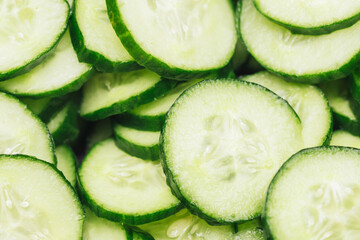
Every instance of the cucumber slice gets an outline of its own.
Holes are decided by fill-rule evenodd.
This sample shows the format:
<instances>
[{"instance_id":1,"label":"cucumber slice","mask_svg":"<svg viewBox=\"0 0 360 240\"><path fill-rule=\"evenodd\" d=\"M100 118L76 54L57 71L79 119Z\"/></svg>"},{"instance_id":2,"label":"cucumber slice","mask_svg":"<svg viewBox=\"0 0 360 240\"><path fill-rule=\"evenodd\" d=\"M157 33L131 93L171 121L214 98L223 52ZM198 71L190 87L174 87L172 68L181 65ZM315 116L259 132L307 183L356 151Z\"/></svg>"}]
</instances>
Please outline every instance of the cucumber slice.
<instances>
[{"instance_id":1,"label":"cucumber slice","mask_svg":"<svg viewBox=\"0 0 360 240\"><path fill-rule=\"evenodd\" d=\"M174 215L162 220L147 224L138 226L142 230L147 232L153 236L157 240L169 240L173 239L190 240L195 239L218 240L235 240L233 230L231 226L211 226L197 216L190 214L188 210L184 209Z\"/></svg>"},{"instance_id":2,"label":"cucumber slice","mask_svg":"<svg viewBox=\"0 0 360 240\"><path fill-rule=\"evenodd\" d=\"M272 181L267 194L264 216L265 221L269 233L272 237L269 239L286 240L337 239L359 239L360 235L358 229L359 222L360 204L358 200L360 197L360 150L341 147L320 147L316 148L303 150L291 157L282 167Z\"/></svg>"},{"instance_id":3,"label":"cucumber slice","mask_svg":"<svg viewBox=\"0 0 360 240\"><path fill-rule=\"evenodd\" d=\"M83 231L83 239L90 240L133 240L130 234L125 229L121 224L109 221L105 219L97 217L90 209L86 208L85 209L86 214Z\"/></svg>"},{"instance_id":4,"label":"cucumber slice","mask_svg":"<svg viewBox=\"0 0 360 240\"><path fill-rule=\"evenodd\" d=\"M341 79L339 80L333 81L325 84L321 84L320 86L329 101L329 104L332 110L335 125L337 125L341 128L354 134L360 136L360 123L357 118L353 110L354 103L350 95L349 89L349 85L347 79Z\"/></svg>"},{"instance_id":5,"label":"cucumber slice","mask_svg":"<svg viewBox=\"0 0 360 240\"><path fill-rule=\"evenodd\" d=\"M170 91L163 96L149 103L140 106L133 110L129 111L117 116L117 122L123 125L140 130L151 131L160 131L163 125L165 118L166 113L167 113L171 106L180 95L184 91L195 84L201 80L194 80L178 84L175 88Z\"/></svg>"},{"instance_id":6,"label":"cucumber slice","mask_svg":"<svg viewBox=\"0 0 360 240\"><path fill-rule=\"evenodd\" d=\"M53 143L49 131L43 122L26 107L26 106L13 96L0 92L0 112L4 113L0 119L0 154L23 154L30 155L50 163L56 164L56 160Z\"/></svg>"},{"instance_id":7,"label":"cucumber slice","mask_svg":"<svg viewBox=\"0 0 360 240\"><path fill-rule=\"evenodd\" d=\"M96 144L85 157L83 162L79 170L79 184L83 195L86 202L97 215L113 221L120 221L132 225L142 224L161 219L177 212L182 206L177 198L172 195L170 190L165 181L160 163L148 161L133 157L118 149L112 139L108 139Z\"/></svg>"},{"instance_id":8,"label":"cucumber slice","mask_svg":"<svg viewBox=\"0 0 360 240\"><path fill-rule=\"evenodd\" d=\"M141 68L128 53L117 36L109 20L107 13L107 9L105 0L77 0L73 17L70 23L70 28L73 45L78 55L79 60L83 62L87 62L94 65L98 71L106 72L125 71L135 70Z\"/></svg>"},{"instance_id":9,"label":"cucumber slice","mask_svg":"<svg viewBox=\"0 0 360 240\"><path fill-rule=\"evenodd\" d=\"M340 130L334 131L332 138L330 142L330 145L339 146L349 147L358 148L360 149L360 138L359 136L355 136L350 133L346 131Z\"/></svg>"},{"instance_id":10,"label":"cucumber slice","mask_svg":"<svg viewBox=\"0 0 360 240\"><path fill-rule=\"evenodd\" d=\"M348 28L334 32L330 34L317 36L309 36L293 34L287 29L274 23L259 13L253 4L252 0L239 1L237 12L238 28L242 38L249 51L256 59L260 63L267 69L280 75L292 81L308 83L317 83L342 78L349 74L357 66L360 59L360 43L358 40L360 37L360 22L359 22Z\"/></svg>"},{"instance_id":11,"label":"cucumber slice","mask_svg":"<svg viewBox=\"0 0 360 240\"><path fill-rule=\"evenodd\" d=\"M53 165L25 155L0 155L0 198L1 204L0 208L1 212L0 225L0 238L9 240L12 239L20 240L31 239L41 239L78 240L82 239L82 228L84 216L83 210L80 202L74 190L57 169Z\"/></svg>"},{"instance_id":12,"label":"cucumber slice","mask_svg":"<svg viewBox=\"0 0 360 240\"><path fill-rule=\"evenodd\" d=\"M63 145L56 147L55 151L57 158L57 168L63 173L65 177L70 183L74 188L75 186L77 181L76 177L77 159L74 153L70 147L66 145Z\"/></svg>"},{"instance_id":13,"label":"cucumber slice","mask_svg":"<svg viewBox=\"0 0 360 240\"><path fill-rule=\"evenodd\" d=\"M78 114L78 104L76 98L72 98L57 112L54 114L47 124L47 125L56 145L60 145L66 143L70 143L74 141L78 137L79 133Z\"/></svg>"},{"instance_id":14,"label":"cucumber slice","mask_svg":"<svg viewBox=\"0 0 360 240\"><path fill-rule=\"evenodd\" d=\"M206 80L201 82L184 92L174 104L167 115L160 141L160 152L165 173L168 181L173 191L191 211L213 224L238 222L252 219L260 215L264 204L266 190L272 178L283 163L294 153L303 147L302 138L302 127L299 118L287 102L272 92L256 84L232 79L219 79L217 80Z\"/></svg>"},{"instance_id":15,"label":"cucumber slice","mask_svg":"<svg viewBox=\"0 0 360 240\"><path fill-rule=\"evenodd\" d=\"M114 124L114 127L113 127L115 142L118 147L127 153L133 156L147 160L159 160L159 142L160 132L143 131L125 127L119 124Z\"/></svg>"},{"instance_id":16,"label":"cucumber slice","mask_svg":"<svg viewBox=\"0 0 360 240\"><path fill-rule=\"evenodd\" d=\"M158 75L145 69L136 71L123 73L104 74L97 74L85 84L83 92L83 100L80 109L80 115L88 120L98 120L133 109L138 106L152 101L156 98L161 96L174 87L175 82L163 79Z\"/></svg>"},{"instance_id":17,"label":"cucumber slice","mask_svg":"<svg viewBox=\"0 0 360 240\"><path fill-rule=\"evenodd\" d=\"M57 97L78 90L85 82L92 73L92 69L90 65L79 62L71 44L69 32L66 31L53 53L44 60L41 64L25 74L9 80L0 83L0 89L2 90L18 96L37 97Z\"/></svg>"},{"instance_id":18,"label":"cucumber slice","mask_svg":"<svg viewBox=\"0 0 360 240\"><path fill-rule=\"evenodd\" d=\"M353 98L360 104L360 68L358 68L354 70L350 76L350 92Z\"/></svg>"},{"instance_id":19,"label":"cucumber slice","mask_svg":"<svg viewBox=\"0 0 360 240\"><path fill-rule=\"evenodd\" d=\"M260 220L258 219L254 219L254 220L243 223L241 225L237 225L237 232L235 235L234 240L266 240L265 234L263 228L260 223Z\"/></svg>"},{"instance_id":20,"label":"cucumber slice","mask_svg":"<svg viewBox=\"0 0 360 240\"><path fill-rule=\"evenodd\" d=\"M200 78L216 72L219 69L227 65L233 55L237 38L234 21L234 14L230 0L211 1L205 0L198 1L188 0L179 1L175 0L159 0L149 1L145 3L143 0L107 0L108 13L109 17L118 36L127 50L139 64L144 66L150 70L169 78L179 79Z\"/></svg>"},{"instance_id":21,"label":"cucumber slice","mask_svg":"<svg viewBox=\"0 0 360 240\"><path fill-rule=\"evenodd\" d=\"M66 28L69 15L69 4L64 0L31 0L23 1L5 0L0 2L1 27L0 28L0 50L1 54L0 61L0 80L5 80L27 72L41 62L56 44L64 32Z\"/></svg>"},{"instance_id":22,"label":"cucumber slice","mask_svg":"<svg viewBox=\"0 0 360 240\"><path fill-rule=\"evenodd\" d=\"M237 73L241 72L242 68L242 65L248 60L249 56L249 54L244 44L241 39L238 39L234 55L232 59L233 64L232 64L234 72Z\"/></svg>"},{"instance_id":23,"label":"cucumber slice","mask_svg":"<svg viewBox=\"0 0 360 240\"><path fill-rule=\"evenodd\" d=\"M292 107L298 115L302 123L303 129L302 133L304 142L304 146L306 148L324 145L328 144L330 140L332 131L332 116L329 104L323 92L315 86L288 82L278 77L267 72L264 71L241 79L259 84L271 90L286 100Z\"/></svg>"},{"instance_id":24,"label":"cucumber slice","mask_svg":"<svg viewBox=\"0 0 360 240\"><path fill-rule=\"evenodd\" d=\"M268 18L285 27L295 33L312 35L325 34L341 29L349 27L360 20L360 2L351 0L335 0L331 1L313 0L309 1L297 0L291 2L284 0L253 0L254 4L259 11Z\"/></svg>"}]
</instances>

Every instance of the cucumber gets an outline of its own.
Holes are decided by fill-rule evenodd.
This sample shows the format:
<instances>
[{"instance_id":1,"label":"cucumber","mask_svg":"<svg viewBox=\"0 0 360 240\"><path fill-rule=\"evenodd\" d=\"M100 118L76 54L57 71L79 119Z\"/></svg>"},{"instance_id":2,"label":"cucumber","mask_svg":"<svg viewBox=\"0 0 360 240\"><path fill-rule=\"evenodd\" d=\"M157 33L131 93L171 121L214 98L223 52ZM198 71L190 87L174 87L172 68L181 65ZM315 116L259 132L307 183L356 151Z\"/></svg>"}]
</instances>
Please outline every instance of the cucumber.
<instances>
[{"instance_id":1,"label":"cucumber","mask_svg":"<svg viewBox=\"0 0 360 240\"><path fill-rule=\"evenodd\" d=\"M283 163L294 153L303 147L301 121L287 102L272 92L256 84L233 79L211 79L200 82L183 93L173 105L167 115L160 139L160 151L163 167L169 184L176 195L189 209L193 213L213 224L225 224L246 221L260 216L263 208L267 188L272 178Z\"/></svg>"},{"instance_id":2,"label":"cucumber","mask_svg":"<svg viewBox=\"0 0 360 240\"><path fill-rule=\"evenodd\" d=\"M356 68L352 73L349 78L350 83L350 87L349 85L351 95L354 99L355 100L356 100L359 105L360 103L360 68Z\"/></svg>"},{"instance_id":3,"label":"cucumber","mask_svg":"<svg viewBox=\"0 0 360 240\"><path fill-rule=\"evenodd\" d=\"M0 234L1 239L15 239L19 240L32 239L43 239L78 240L82 239L82 229L84 218L84 213L80 202L74 190L65 179L62 173L57 170L54 165L48 163L32 157L23 155L0 155L0 199L1 203Z\"/></svg>"},{"instance_id":4,"label":"cucumber","mask_svg":"<svg viewBox=\"0 0 360 240\"><path fill-rule=\"evenodd\" d=\"M330 145L339 146L350 147L355 148L359 148L360 150L360 138L359 136L355 136L352 134L346 131L340 130L334 131L332 138L330 142Z\"/></svg>"},{"instance_id":5,"label":"cucumber","mask_svg":"<svg viewBox=\"0 0 360 240\"><path fill-rule=\"evenodd\" d=\"M201 80L191 80L193 81L184 82L179 84L173 89L167 93L163 96L149 103L141 105L133 110L124 113L116 116L116 121L125 126L133 128L140 130L151 131L160 131L163 125L165 118L166 113L167 113L171 106L180 95L184 91L195 84Z\"/></svg>"},{"instance_id":6,"label":"cucumber","mask_svg":"<svg viewBox=\"0 0 360 240\"><path fill-rule=\"evenodd\" d=\"M82 86L92 73L91 65L82 63L79 62L71 43L69 32L66 31L56 48L43 62L29 72L20 76L14 78L0 83L0 90L5 91L18 96L27 97L56 97L64 95L68 93L76 91Z\"/></svg>"},{"instance_id":7,"label":"cucumber","mask_svg":"<svg viewBox=\"0 0 360 240\"><path fill-rule=\"evenodd\" d=\"M237 225L237 231L235 235L234 240L266 240L266 236L263 228L261 224L259 219L256 219Z\"/></svg>"},{"instance_id":8,"label":"cucumber","mask_svg":"<svg viewBox=\"0 0 360 240\"><path fill-rule=\"evenodd\" d=\"M195 239L218 240L235 240L233 230L231 226L212 226L206 223L205 221L198 217L189 213L189 211L184 209L174 215L162 220L147 224L138 226L142 230L152 235L154 239L159 240L168 240L175 239L188 240Z\"/></svg>"},{"instance_id":9,"label":"cucumber","mask_svg":"<svg viewBox=\"0 0 360 240\"><path fill-rule=\"evenodd\" d=\"M73 187L75 187L77 180L76 174L77 168L77 159L72 149L67 145L61 145L57 147L56 146L55 151L57 159L57 168L63 173L65 177Z\"/></svg>"},{"instance_id":10,"label":"cucumber","mask_svg":"<svg viewBox=\"0 0 360 240\"><path fill-rule=\"evenodd\" d=\"M302 123L303 129L302 133L304 142L304 147L314 147L328 144L330 140L332 131L332 116L328 101L322 91L317 87L310 85L288 82L268 72L264 71L253 75L247 76L241 79L259 84L271 90L286 100L292 107L298 115Z\"/></svg>"},{"instance_id":11,"label":"cucumber","mask_svg":"<svg viewBox=\"0 0 360 240\"><path fill-rule=\"evenodd\" d=\"M281 168L272 181L267 193L265 209L263 215L270 239L284 240L337 239L359 239L359 234L358 230L360 204L358 200L360 196L360 149L337 147L332 146L330 147L321 147L302 150L290 158Z\"/></svg>"},{"instance_id":12,"label":"cucumber","mask_svg":"<svg viewBox=\"0 0 360 240\"><path fill-rule=\"evenodd\" d=\"M99 240L103 239L110 240L133 240L129 232L125 230L124 226L118 223L115 223L102 218L97 217L91 210L85 207L85 213L86 215L84 223L83 234L83 239L90 240Z\"/></svg>"},{"instance_id":13,"label":"cucumber","mask_svg":"<svg viewBox=\"0 0 360 240\"><path fill-rule=\"evenodd\" d=\"M77 0L75 3L75 8L73 17L70 26L72 41L80 61L89 63L94 65L98 71L107 72L129 71L141 68L134 60L125 49L116 34L109 20L107 13L107 9L105 0Z\"/></svg>"},{"instance_id":14,"label":"cucumber","mask_svg":"<svg viewBox=\"0 0 360 240\"><path fill-rule=\"evenodd\" d=\"M177 198L172 195L170 190L165 181L159 161L156 162L148 161L133 157L118 149L112 139L107 139L95 145L85 157L79 171L79 183L81 191L85 201L89 206L98 216L106 218L113 221L122 222L126 224L133 225L143 224L164 218L180 210L182 206Z\"/></svg>"},{"instance_id":15,"label":"cucumber","mask_svg":"<svg viewBox=\"0 0 360 240\"><path fill-rule=\"evenodd\" d=\"M244 44L241 39L238 39L235 50L235 52L232 59L232 63L233 69L235 73L240 73L242 69L242 66L245 64L249 57L249 54Z\"/></svg>"},{"instance_id":16,"label":"cucumber","mask_svg":"<svg viewBox=\"0 0 360 240\"><path fill-rule=\"evenodd\" d=\"M0 110L3 114L0 120L0 154L23 154L30 155L53 164L56 164L56 160L53 142L48 129L44 123L26 107L27 106L14 97L5 93L0 92Z\"/></svg>"},{"instance_id":17,"label":"cucumber","mask_svg":"<svg viewBox=\"0 0 360 240\"><path fill-rule=\"evenodd\" d=\"M112 137L113 131L112 124L110 118L108 118L98 121L95 122L91 129L91 132L88 137L86 142L86 153L89 150L97 143L108 138Z\"/></svg>"},{"instance_id":18,"label":"cucumber","mask_svg":"<svg viewBox=\"0 0 360 240\"><path fill-rule=\"evenodd\" d=\"M198 78L214 74L228 63L234 52L237 38L236 34L232 4L229 0L207 1L203 0L199 1L187 0L180 1L174 0L160 0L150 1L146 4L141 0L107 0L108 14L111 22L118 36L129 53L140 64L164 77L182 80L192 78Z\"/></svg>"},{"instance_id":19,"label":"cucumber","mask_svg":"<svg viewBox=\"0 0 360 240\"><path fill-rule=\"evenodd\" d=\"M64 104L62 108L61 108L52 116L47 125L56 145L60 145L66 143L71 143L76 140L79 134L78 113L78 102L76 96L74 96Z\"/></svg>"},{"instance_id":20,"label":"cucumber","mask_svg":"<svg viewBox=\"0 0 360 240\"><path fill-rule=\"evenodd\" d=\"M64 32L66 28L69 15L69 4L64 0L33 0L23 1L5 0L0 3L1 26L0 29L0 50L1 54L0 63L0 80L5 80L11 78L29 71L43 60L56 44Z\"/></svg>"},{"instance_id":21,"label":"cucumber","mask_svg":"<svg viewBox=\"0 0 360 240\"><path fill-rule=\"evenodd\" d=\"M136 71L124 73L102 73L97 74L86 83L83 90L83 99L80 108L80 115L84 118L92 121L101 119L133 109L140 105L153 101L156 98L161 96L174 87L175 82L169 80L163 79L158 75L145 69Z\"/></svg>"},{"instance_id":22,"label":"cucumber","mask_svg":"<svg viewBox=\"0 0 360 240\"><path fill-rule=\"evenodd\" d=\"M147 160L155 160L153 161L159 160L159 142L160 132L143 131L125 127L119 124L114 124L114 127L113 127L115 142L118 147L130 155Z\"/></svg>"},{"instance_id":23,"label":"cucumber","mask_svg":"<svg viewBox=\"0 0 360 240\"><path fill-rule=\"evenodd\" d=\"M308 34L312 35L327 34L337 30L349 27L360 20L360 2L356 1L348 0L323 1L319 0L307 1L298 0L289 2L285 0L253 0L254 4L259 12L261 12L264 16L298 34Z\"/></svg>"},{"instance_id":24,"label":"cucumber","mask_svg":"<svg viewBox=\"0 0 360 240\"><path fill-rule=\"evenodd\" d=\"M260 14L255 7L252 0L243 0L238 2L237 13L238 29L244 42L252 56L262 65L270 71L282 76L288 80L305 83L316 83L338 79L347 76L358 65L360 58L360 43L358 40L360 37L360 21L348 28L336 31L330 34L316 36L300 35L291 33L288 29L278 25Z\"/></svg>"},{"instance_id":25,"label":"cucumber","mask_svg":"<svg viewBox=\"0 0 360 240\"><path fill-rule=\"evenodd\" d=\"M353 100L350 95L349 88L349 83L347 79L342 79L334 81L325 84L321 84L320 86L329 101L329 104L332 110L335 125L339 127L356 135L360 136L360 123L353 109L355 105Z\"/></svg>"}]
</instances>

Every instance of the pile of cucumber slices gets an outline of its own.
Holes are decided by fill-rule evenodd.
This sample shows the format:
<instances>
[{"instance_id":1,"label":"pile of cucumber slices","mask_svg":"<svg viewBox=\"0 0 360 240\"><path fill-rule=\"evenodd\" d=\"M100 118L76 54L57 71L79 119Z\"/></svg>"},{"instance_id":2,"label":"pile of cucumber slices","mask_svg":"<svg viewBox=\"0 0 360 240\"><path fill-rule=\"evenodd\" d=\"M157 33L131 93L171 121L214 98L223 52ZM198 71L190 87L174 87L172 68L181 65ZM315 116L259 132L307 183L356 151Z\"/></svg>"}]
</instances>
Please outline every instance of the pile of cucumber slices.
<instances>
[{"instance_id":1,"label":"pile of cucumber slices","mask_svg":"<svg viewBox=\"0 0 360 240\"><path fill-rule=\"evenodd\" d=\"M0 147L0 240L320 240L360 240L360 1L348 0L42 0L1 0L0 5Z\"/></svg>"}]
</instances>

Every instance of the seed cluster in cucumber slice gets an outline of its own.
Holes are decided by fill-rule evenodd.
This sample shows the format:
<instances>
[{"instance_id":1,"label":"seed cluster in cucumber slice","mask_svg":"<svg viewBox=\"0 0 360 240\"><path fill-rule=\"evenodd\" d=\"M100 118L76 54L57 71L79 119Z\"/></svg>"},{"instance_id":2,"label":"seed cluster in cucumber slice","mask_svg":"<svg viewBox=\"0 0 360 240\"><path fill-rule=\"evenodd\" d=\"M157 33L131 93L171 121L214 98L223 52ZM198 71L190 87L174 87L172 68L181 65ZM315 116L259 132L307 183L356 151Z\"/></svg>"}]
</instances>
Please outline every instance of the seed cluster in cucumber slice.
<instances>
[{"instance_id":1,"label":"seed cluster in cucumber slice","mask_svg":"<svg viewBox=\"0 0 360 240\"><path fill-rule=\"evenodd\" d=\"M264 214L267 228L273 239L283 240L288 239L300 240L315 239L359 239L359 234L357 228L359 221L358 217L359 213L360 205L358 200L360 195L360 188L359 184L360 178L360 150L340 147L318 147L320 148L306 149L301 151L290 158L279 171L269 187Z\"/></svg>"},{"instance_id":2,"label":"seed cluster in cucumber slice","mask_svg":"<svg viewBox=\"0 0 360 240\"><path fill-rule=\"evenodd\" d=\"M256 84L232 79L204 80L188 90L178 98L168 113L161 136L160 147L163 167L169 183L177 197L181 199L192 212L213 223L228 223L244 221L260 216L263 208L267 188L272 178L283 163L293 154L303 147L302 134L302 128L299 118L288 103L270 91Z\"/></svg>"}]
</instances>

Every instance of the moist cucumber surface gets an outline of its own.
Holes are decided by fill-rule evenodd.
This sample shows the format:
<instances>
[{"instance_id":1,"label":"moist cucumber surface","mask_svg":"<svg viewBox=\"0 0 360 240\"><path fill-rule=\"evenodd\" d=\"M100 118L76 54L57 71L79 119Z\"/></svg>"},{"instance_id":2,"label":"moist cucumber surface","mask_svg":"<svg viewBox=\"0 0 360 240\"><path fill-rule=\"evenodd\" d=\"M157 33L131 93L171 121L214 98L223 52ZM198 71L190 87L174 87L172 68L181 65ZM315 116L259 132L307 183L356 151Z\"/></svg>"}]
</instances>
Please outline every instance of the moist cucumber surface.
<instances>
[{"instance_id":1,"label":"moist cucumber surface","mask_svg":"<svg viewBox=\"0 0 360 240\"><path fill-rule=\"evenodd\" d=\"M98 240L102 239L111 240L132 240L130 235L125 229L123 225L119 223L112 222L103 218L97 217L90 209L86 207L85 210L85 218L83 232L83 240Z\"/></svg>"},{"instance_id":2,"label":"moist cucumber surface","mask_svg":"<svg viewBox=\"0 0 360 240\"><path fill-rule=\"evenodd\" d=\"M93 64L100 71L106 72L123 71L128 71L141 68L141 66L137 64L123 46L120 40L113 29L107 14L107 9L105 0L76 0L74 15L70 25L72 40L80 60L86 62Z\"/></svg>"},{"instance_id":3,"label":"moist cucumber surface","mask_svg":"<svg viewBox=\"0 0 360 240\"><path fill-rule=\"evenodd\" d=\"M317 83L341 78L346 76L356 67L359 61L360 43L358 40L360 37L360 22L358 22L351 27L334 32L330 34L315 36L300 35L291 33L290 30L276 24L260 14L255 7L252 0L243 0L238 2L237 12L238 28L240 34L248 50L256 60L269 70L283 76L289 80L294 81L308 83Z\"/></svg>"},{"instance_id":4,"label":"moist cucumber surface","mask_svg":"<svg viewBox=\"0 0 360 240\"><path fill-rule=\"evenodd\" d=\"M267 239L263 228L260 222L260 219L255 219L250 221L249 221L236 226L237 230L235 235L234 240L265 240Z\"/></svg>"},{"instance_id":5,"label":"moist cucumber surface","mask_svg":"<svg viewBox=\"0 0 360 240\"><path fill-rule=\"evenodd\" d=\"M108 11L109 17L118 36L127 50L139 64L163 76L171 78L182 79L198 77L202 75L207 75L225 66L233 55L237 38L234 22L234 13L230 1L226 0L203 0L199 1L187 0L182 1L172 0L167 1L161 0L153 0L149 1L141 0L107 0Z\"/></svg>"},{"instance_id":6,"label":"moist cucumber surface","mask_svg":"<svg viewBox=\"0 0 360 240\"><path fill-rule=\"evenodd\" d=\"M92 72L92 68L91 65L79 62L71 43L69 32L66 31L56 48L47 58L36 67L27 73L9 80L0 83L0 89L2 90L18 96L41 97L54 97L63 95L78 90L86 81Z\"/></svg>"},{"instance_id":7,"label":"moist cucumber surface","mask_svg":"<svg viewBox=\"0 0 360 240\"><path fill-rule=\"evenodd\" d=\"M360 176L360 150L358 149L339 147L321 147L317 148L307 149L301 151L293 156L285 163L272 181L268 191L264 214L265 222L272 239L282 240L289 239L299 240L316 239L359 239L359 233L358 229L360 205L358 200L360 196L360 188L359 184Z\"/></svg>"},{"instance_id":8,"label":"moist cucumber surface","mask_svg":"<svg viewBox=\"0 0 360 240\"><path fill-rule=\"evenodd\" d=\"M198 240L203 239L212 240L216 240L220 239L225 240L235 240L233 230L231 226L212 226L208 224L202 219L194 215L190 214L188 210L185 209L165 219L158 221L138 226L142 230L150 234L154 239L159 240L168 240L172 239L187 240Z\"/></svg>"},{"instance_id":9,"label":"moist cucumber surface","mask_svg":"<svg viewBox=\"0 0 360 240\"><path fill-rule=\"evenodd\" d=\"M82 239L82 228L84 216L83 210L80 202L76 194L73 189L63 176L53 165L25 155L0 155L0 199L1 203L0 234L1 239L14 239L18 240L39 239L78 240Z\"/></svg>"},{"instance_id":10,"label":"moist cucumber surface","mask_svg":"<svg viewBox=\"0 0 360 240\"><path fill-rule=\"evenodd\" d=\"M26 106L13 96L0 92L0 111L3 113L0 119L0 154L26 154L51 163L56 164L56 158L54 152L53 142L48 129L43 122L26 107Z\"/></svg>"},{"instance_id":11,"label":"moist cucumber surface","mask_svg":"<svg viewBox=\"0 0 360 240\"><path fill-rule=\"evenodd\" d=\"M165 181L161 167L160 162L145 161L141 159L133 157L118 149L112 139L107 139L95 145L85 158L79 170L79 181L85 201L89 204L90 208L99 216L115 221L120 221L132 225L142 224L164 218L180 210L182 207L178 199L172 195L170 190Z\"/></svg>"},{"instance_id":12,"label":"moist cucumber surface","mask_svg":"<svg viewBox=\"0 0 360 240\"><path fill-rule=\"evenodd\" d=\"M0 80L5 80L28 71L40 63L46 55L56 44L64 32L66 28L69 15L69 4L64 0L23 0L19 1L9 0L5 0L0 2L0 16L1 14L0 24L1 28L0 33L0 50L1 54L0 61Z\"/></svg>"},{"instance_id":13,"label":"moist cucumber surface","mask_svg":"<svg viewBox=\"0 0 360 240\"><path fill-rule=\"evenodd\" d=\"M316 0L308 1L296 0L291 2L284 0L253 0L256 7L262 14L279 24L291 30L296 33L309 34L313 35L320 34L324 34L348 27L357 22L360 18L360 2L349 0L340 0L328 1Z\"/></svg>"},{"instance_id":14,"label":"moist cucumber surface","mask_svg":"<svg viewBox=\"0 0 360 240\"><path fill-rule=\"evenodd\" d=\"M75 187L77 180L76 172L77 170L77 159L72 149L67 145L62 145L55 148L55 151L57 159L57 168L63 173L65 177L70 183L73 187Z\"/></svg>"},{"instance_id":15,"label":"moist cucumber surface","mask_svg":"<svg viewBox=\"0 0 360 240\"><path fill-rule=\"evenodd\" d=\"M339 146L344 146L356 148L360 149L360 137L352 135L351 133L343 130L336 130L338 131L334 131L330 143L330 145Z\"/></svg>"},{"instance_id":16,"label":"moist cucumber surface","mask_svg":"<svg viewBox=\"0 0 360 240\"><path fill-rule=\"evenodd\" d=\"M174 104L167 115L160 141L160 151L163 167L169 183L173 191L191 211L212 223L229 223L249 220L260 215L263 207L267 187L276 172L287 158L302 148L302 128L300 120L292 108L283 99L266 89L256 84L232 79L204 80L183 93Z\"/></svg>"},{"instance_id":17,"label":"moist cucumber surface","mask_svg":"<svg viewBox=\"0 0 360 240\"><path fill-rule=\"evenodd\" d=\"M313 147L328 144L330 140L332 131L332 116L328 101L322 91L318 88L312 85L287 82L281 78L264 71L256 74L244 77L243 80L253 82L261 85L271 90L286 100L293 108L300 118L303 128L302 132L304 143L304 147Z\"/></svg>"},{"instance_id":18,"label":"moist cucumber surface","mask_svg":"<svg viewBox=\"0 0 360 240\"><path fill-rule=\"evenodd\" d=\"M83 92L83 99L80 108L80 115L86 119L91 120L98 120L136 108L138 106L152 101L156 98L161 96L174 87L175 83L172 81L166 79L162 79L159 75L148 70L144 69L125 73L99 73L94 76L84 85Z\"/></svg>"}]
</instances>

